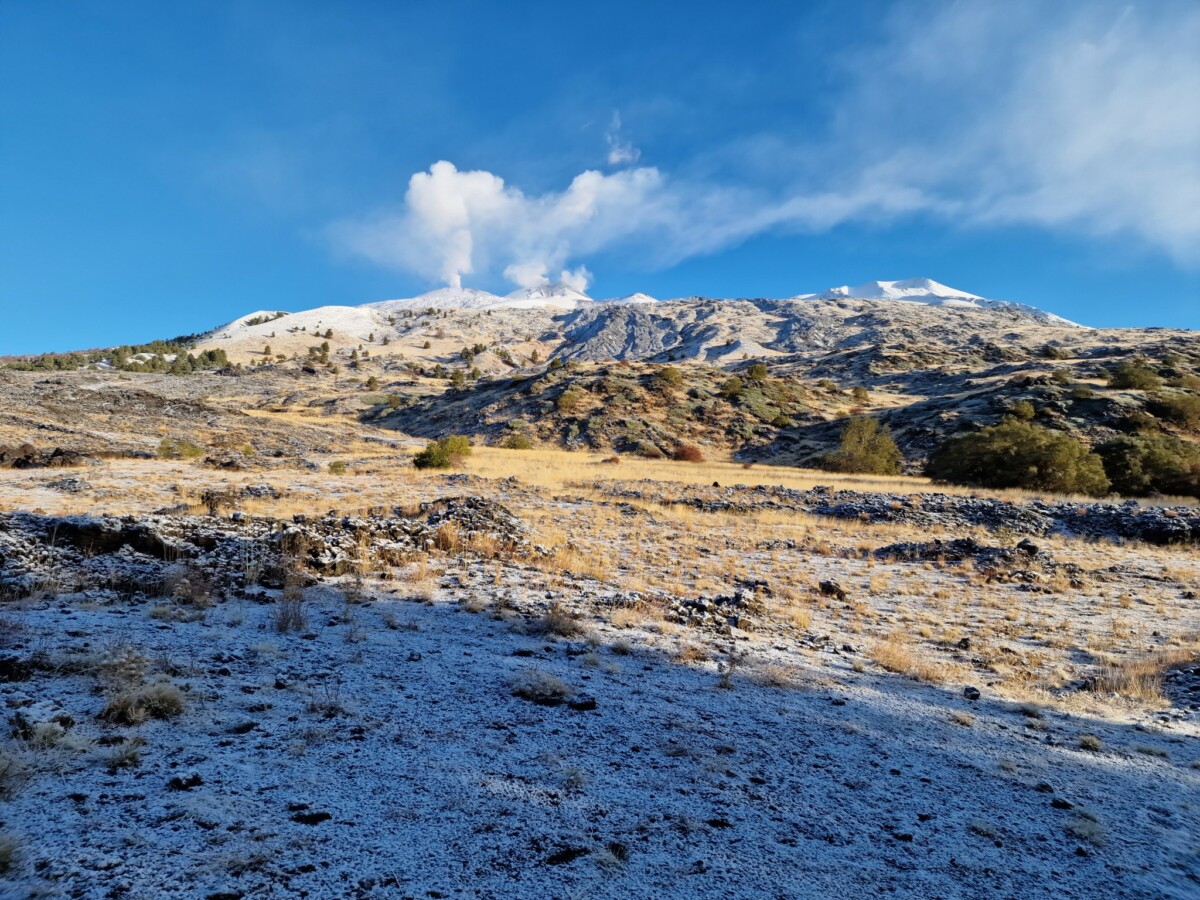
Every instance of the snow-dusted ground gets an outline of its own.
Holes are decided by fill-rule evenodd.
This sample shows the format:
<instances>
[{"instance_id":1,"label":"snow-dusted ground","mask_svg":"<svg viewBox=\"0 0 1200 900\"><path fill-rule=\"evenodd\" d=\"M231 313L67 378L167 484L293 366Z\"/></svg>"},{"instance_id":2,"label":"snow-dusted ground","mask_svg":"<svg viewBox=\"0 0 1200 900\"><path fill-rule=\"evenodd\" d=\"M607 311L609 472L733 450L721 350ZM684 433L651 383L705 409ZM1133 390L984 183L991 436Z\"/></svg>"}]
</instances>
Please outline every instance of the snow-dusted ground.
<instances>
[{"instance_id":1,"label":"snow-dusted ground","mask_svg":"<svg viewBox=\"0 0 1200 900\"><path fill-rule=\"evenodd\" d=\"M536 574L516 563L448 558L431 603L416 599L409 581L368 583L369 601L348 607L334 584L308 591L308 631L280 635L271 628L272 605L226 600L195 622L170 622L148 617L149 604L95 605L64 597L5 611L8 655L39 651L62 658L133 648L187 691L187 708L180 718L126 729L97 722L104 698L95 676L52 672L0 685L4 703L51 702L73 716L75 740L138 736L146 741L139 766L110 772L103 761L113 747L21 749L37 773L0 806L3 829L21 841L21 859L2 896L153 897L865 897L1196 897L1200 889L1200 747L1168 732L1045 711L1037 719L987 695L972 703L955 690L926 686L864 666L857 650L808 650L782 637L742 635L732 687L722 688L716 666L728 644L692 629L617 628L603 615L586 620L591 633L570 640L530 636L520 626L548 602ZM557 676L596 708L543 707L511 695L509 680L530 669ZM552 593L567 602L610 589L568 576ZM771 664L790 667L789 687L772 687L753 676ZM708 644L708 661L677 662L678 648ZM1100 738L1099 750L1079 749L1084 732ZM172 791L174 777L194 786Z\"/></svg>"}]
</instances>

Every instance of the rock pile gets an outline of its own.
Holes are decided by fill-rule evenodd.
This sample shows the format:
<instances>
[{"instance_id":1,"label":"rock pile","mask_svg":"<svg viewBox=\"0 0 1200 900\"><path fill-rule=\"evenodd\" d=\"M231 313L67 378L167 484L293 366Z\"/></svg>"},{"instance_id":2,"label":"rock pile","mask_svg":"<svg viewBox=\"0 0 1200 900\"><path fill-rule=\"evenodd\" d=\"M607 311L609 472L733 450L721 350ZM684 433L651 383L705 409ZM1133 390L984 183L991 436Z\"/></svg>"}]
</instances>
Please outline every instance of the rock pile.
<instances>
[{"instance_id":1,"label":"rock pile","mask_svg":"<svg viewBox=\"0 0 1200 900\"><path fill-rule=\"evenodd\" d=\"M1077 503L1039 500L1025 502L928 492L901 494L852 491L820 486L807 490L762 485L713 488L641 480L632 482L594 482L594 489L620 499L687 505L708 512L792 511L849 520L910 524L924 529L980 527L990 530L1036 535L1052 533L1123 540L1138 540L1156 544L1200 543L1200 506L1157 507L1140 505L1138 501Z\"/></svg>"},{"instance_id":2,"label":"rock pile","mask_svg":"<svg viewBox=\"0 0 1200 900\"><path fill-rule=\"evenodd\" d=\"M1027 540L1022 540L1013 549L984 545L971 538L963 538L948 541L906 542L889 545L874 551L877 558L890 560L915 561L971 562L976 570L989 581L1037 585L1056 575L1064 575L1073 587L1081 586L1085 578L1084 570L1074 564L1062 564Z\"/></svg>"},{"instance_id":3,"label":"rock pile","mask_svg":"<svg viewBox=\"0 0 1200 900\"><path fill-rule=\"evenodd\" d=\"M527 526L500 505L479 497L456 497L424 504L416 518L394 514L362 517L328 515L314 520L301 515L288 522L236 513L227 517L164 515L137 517L46 516L28 513L0 514L0 599L20 598L39 593L100 592L112 597L159 597L179 565L223 595L260 596L254 585L280 587L286 570L297 567L323 577L357 572L364 563L382 566L394 564L436 547L464 552L485 542L490 551L521 554L533 552ZM453 547L444 547L438 537L449 526L457 537Z\"/></svg>"},{"instance_id":4,"label":"rock pile","mask_svg":"<svg viewBox=\"0 0 1200 900\"><path fill-rule=\"evenodd\" d=\"M18 469L71 467L83 465L88 458L80 452L59 447L51 449L38 449L26 443L17 447L0 445L0 468L13 468Z\"/></svg>"}]
</instances>

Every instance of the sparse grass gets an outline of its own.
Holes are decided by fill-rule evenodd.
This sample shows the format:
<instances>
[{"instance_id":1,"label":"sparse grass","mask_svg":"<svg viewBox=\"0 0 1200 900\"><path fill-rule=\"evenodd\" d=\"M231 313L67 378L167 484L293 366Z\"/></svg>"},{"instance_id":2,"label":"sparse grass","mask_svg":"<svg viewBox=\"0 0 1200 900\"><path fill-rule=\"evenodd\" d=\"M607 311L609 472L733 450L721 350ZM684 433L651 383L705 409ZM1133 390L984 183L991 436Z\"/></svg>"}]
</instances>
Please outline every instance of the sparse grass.
<instances>
[{"instance_id":1,"label":"sparse grass","mask_svg":"<svg viewBox=\"0 0 1200 900\"><path fill-rule=\"evenodd\" d=\"M529 633L546 636L550 635L560 637L574 637L584 634L586 630L579 615L562 606L558 601L553 601L544 613L528 626Z\"/></svg>"},{"instance_id":2,"label":"sparse grass","mask_svg":"<svg viewBox=\"0 0 1200 900\"><path fill-rule=\"evenodd\" d=\"M1093 752L1099 752L1102 748L1102 741L1098 736L1091 734L1084 734L1079 736L1078 745L1081 750Z\"/></svg>"},{"instance_id":3,"label":"sparse grass","mask_svg":"<svg viewBox=\"0 0 1200 900\"><path fill-rule=\"evenodd\" d=\"M272 624L275 631L281 633L286 633L305 630L307 623L303 600L299 597L290 597L285 595L277 600L272 615Z\"/></svg>"},{"instance_id":4,"label":"sparse grass","mask_svg":"<svg viewBox=\"0 0 1200 900\"><path fill-rule=\"evenodd\" d=\"M952 723L965 727L972 727L975 722L975 717L968 712L955 710L951 712L949 718Z\"/></svg>"},{"instance_id":5,"label":"sparse grass","mask_svg":"<svg viewBox=\"0 0 1200 900\"><path fill-rule=\"evenodd\" d=\"M876 642L870 649L869 655L874 662L889 671L929 683L943 683L951 676L947 666L930 659L928 654L920 651L900 635L894 633L881 641Z\"/></svg>"},{"instance_id":6,"label":"sparse grass","mask_svg":"<svg viewBox=\"0 0 1200 900\"><path fill-rule=\"evenodd\" d=\"M1101 845L1104 841L1104 829L1094 815L1086 810L1079 809L1075 817L1070 820L1064 825L1064 829L1068 835L1078 840L1085 841L1094 845Z\"/></svg>"},{"instance_id":7,"label":"sparse grass","mask_svg":"<svg viewBox=\"0 0 1200 900\"><path fill-rule=\"evenodd\" d=\"M105 758L105 764L109 771L115 771L137 767L141 761L141 753L146 743L145 739L139 736L135 736L115 746Z\"/></svg>"},{"instance_id":8,"label":"sparse grass","mask_svg":"<svg viewBox=\"0 0 1200 900\"><path fill-rule=\"evenodd\" d=\"M1103 666L1093 682L1093 692L1104 695L1110 695L1145 705L1162 705L1165 701L1162 692L1163 674L1172 667L1193 662L1200 658L1200 651L1193 647L1167 649L1151 655Z\"/></svg>"},{"instance_id":9,"label":"sparse grass","mask_svg":"<svg viewBox=\"0 0 1200 900\"><path fill-rule=\"evenodd\" d=\"M509 679L509 689L513 695L541 705L558 705L574 695L574 691L560 679L550 673L533 669L523 669Z\"/></svg>"},{"instance_id":10,"label":"sparse grass","mask_svg":"<svg viewBox=\"0 0 1200 900\"><path fill-rule=\"evenodd\" d=\"M756 666L747 672L747 680L758 685L777 688L797 688L803 686L804 681L802 670L794 666L775 663L768 663Z\"/></svg>"},{"instance_id":11,"label":"sparse grass","mask_svg":"<svg viewBox=\"0 0 1200 900\"><path fill-rule=\"evenodd\" d=\"M102 719L117 725L138 725L150 719L170 719L181 715L185 708L184 695L178 687L169 681L160 681L124 691L111 698L100 714Z\"/></svg>"}]
</instances>

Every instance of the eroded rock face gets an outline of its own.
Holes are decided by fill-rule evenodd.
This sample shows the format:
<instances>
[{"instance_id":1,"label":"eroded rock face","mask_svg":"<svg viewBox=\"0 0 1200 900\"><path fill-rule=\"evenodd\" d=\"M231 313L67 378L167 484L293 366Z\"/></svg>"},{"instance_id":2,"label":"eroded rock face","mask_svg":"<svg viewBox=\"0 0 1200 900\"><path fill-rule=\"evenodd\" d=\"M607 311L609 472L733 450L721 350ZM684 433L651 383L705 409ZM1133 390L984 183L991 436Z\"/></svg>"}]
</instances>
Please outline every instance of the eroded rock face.
<instances>
[{"instance_id":1,"label":"eroded rock face","mask_svg":"<svg viewBox=\"0 0 1200 900\"><path fill-rule=\"evenodd\" d=\"M20 598L39 592L70 593L86 590L104 590L126 595L152 596L161 592L172 567L185 563L225 594L245 593L252 578L267 586L279 586L285 567L298 566L318 576L337 576L353 571L365 554L383 563L396 563L430 547L456 551L480 546L509 553L532 553L527 526L501 505L480 497L454 497L423 504L415 516L407 517L392 509L368 517L328 516L312 519L300 515L289 522L234 514L226 518L174 515L134 517L48 516L26 513L0 514L0 598Z\"/></svg>"}]
</instances>

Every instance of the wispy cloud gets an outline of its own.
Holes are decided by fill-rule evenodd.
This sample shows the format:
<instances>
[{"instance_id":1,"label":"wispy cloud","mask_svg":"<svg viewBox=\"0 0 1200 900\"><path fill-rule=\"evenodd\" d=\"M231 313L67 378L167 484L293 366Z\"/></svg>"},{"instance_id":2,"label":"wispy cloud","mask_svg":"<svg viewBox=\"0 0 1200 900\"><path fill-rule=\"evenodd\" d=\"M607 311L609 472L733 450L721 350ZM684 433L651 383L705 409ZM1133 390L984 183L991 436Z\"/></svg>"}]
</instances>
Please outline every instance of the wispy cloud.
<instances>
[{"instance_id":1,"label":"wispy cloud","mask_svg":"<svg viewBox=\"0 0 1200 900\"><path fill-rule=\"evenodd\" d=\"M615 113L605 138L613 172L584 171L562 191L530 196L488 171L461 171L444 160L412 178L399 211L337 225L332 232L342 247L378 262L457 284L465 276L490 277L501 272L520 285L567 277L579 285L585 271L565 269L601 251L625 246L659 267L732 245L768 230L818 231L856 220L891 221L914 213L931 214L965 226L1021 224L1091 235L1128 236L1188 266L1200 264L1200 118L1194 108L1200 93L1200 7L1187 3L1138 8L1101 3L1067 7L1000 2L946 5L933 16L918 16L906 5L891 24L888 41L842 60L847 78L835 118L820 142L762 134L761 155L774 161L775 171L821 173L803 178L731 183L673 178L653 166L629 168L639 157Z\"/></svg>"},{"instance_id":2,"label":"wispy cloud","mask_svg":"<svg viewBox=\"0 0 1200 900\"><path fill-rule=\"evenodd\" d=\"M638 161L640 157L640 151L628 140L621 135L622 125L619 111L614 111L610 125L605 135L608 148L608 164L614 166L629 165Z\"/></svg>"}]
</instances>

